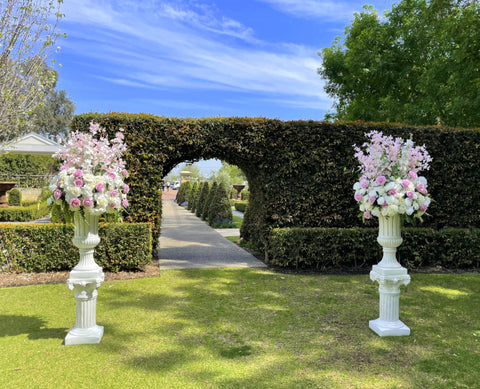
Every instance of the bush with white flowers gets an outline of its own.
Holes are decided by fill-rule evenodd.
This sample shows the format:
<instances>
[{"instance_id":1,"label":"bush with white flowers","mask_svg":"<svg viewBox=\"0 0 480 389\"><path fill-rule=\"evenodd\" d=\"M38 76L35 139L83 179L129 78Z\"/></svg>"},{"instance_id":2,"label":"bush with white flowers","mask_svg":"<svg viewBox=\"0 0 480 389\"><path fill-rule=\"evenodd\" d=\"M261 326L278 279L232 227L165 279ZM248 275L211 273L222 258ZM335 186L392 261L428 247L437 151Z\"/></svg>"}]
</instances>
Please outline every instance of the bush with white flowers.
<instances>
[{"instance_id":1,"label":"bush with white flowers","mask_svg":"<svg viewBox=\"0 0 480 389\"><path fill-rule=\"evenodd\" d=\"M123 180L129 176L122 156L126 149L124 142L123 129L119 129L114 139L110 141L101 134L105 132L97 123L90 123L89 133L77 132L72 133L69 139L59 139L59 143L63 144L63 149L53 155L63 161L59 174L54 177L49 186L52 195L48 202L54 206L59 206L68 215L78 212L100 215L104 213L118 213L128 206L127 194L129 190L128 185ZM101 136L96 138L97 133Z\"/></svg>"},{"instance_id":2,"label":"bush with white flowers","mask_svg":"<svg viewBox=\"0 0 480 389\"><path fill-rule=\"evenodd\" d=\"M429 164L432 160L424 146L415 146L412 140L406 140L385 136L381 132L373 131L365 135L371 140L362 146L364 150L354 145L356 157L360 163L359 169L360 177L354 186L355 193L354 198L358 202L363 218L369 219L373 216L381 215L386 217L400 214L408 221L413 222L415 217L420 219L427 209L431 201L427 188L427 180L418 174L421 170L429 170Z\"/></svg>"}]
</instances>

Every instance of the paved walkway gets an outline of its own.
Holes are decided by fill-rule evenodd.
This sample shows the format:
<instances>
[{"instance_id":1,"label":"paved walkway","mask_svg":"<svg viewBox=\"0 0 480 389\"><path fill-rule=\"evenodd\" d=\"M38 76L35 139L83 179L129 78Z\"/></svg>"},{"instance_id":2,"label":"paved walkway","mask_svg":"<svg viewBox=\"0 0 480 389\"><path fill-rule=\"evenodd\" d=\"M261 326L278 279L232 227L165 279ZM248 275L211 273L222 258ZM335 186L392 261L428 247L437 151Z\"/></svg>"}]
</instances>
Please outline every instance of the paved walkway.
<instances>
[{"instance_id":1,"label":"paved walkway","mask_svg":"<svg viewBox=\"0 0 480 389\"><path fill-rule=\"evenodd\" d=\"M210 268L266 267L266 265L247 252L228 240L223 236L238 236L238 230L234 229L220 232L212 228L189 211L184 209L171 200L163 200L162 219L159 254L159 263L160 269Z\"/></svg>"}]
</instances>

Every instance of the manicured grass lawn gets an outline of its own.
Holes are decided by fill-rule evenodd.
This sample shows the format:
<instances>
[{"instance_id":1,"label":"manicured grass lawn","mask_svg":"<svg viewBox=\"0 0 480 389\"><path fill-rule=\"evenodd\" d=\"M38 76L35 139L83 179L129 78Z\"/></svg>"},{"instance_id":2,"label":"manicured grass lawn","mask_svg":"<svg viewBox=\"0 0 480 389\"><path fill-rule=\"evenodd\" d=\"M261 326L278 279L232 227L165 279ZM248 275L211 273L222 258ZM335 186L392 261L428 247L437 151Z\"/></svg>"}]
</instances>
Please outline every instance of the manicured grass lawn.
<instances>
[{"instance_id":1,"label":"manicured grass lawn","mask_svg":"<svg viewBox=\"0 0 480 389\"><path fill-rule=\"evenodd\" d=\"M63 338L75 322L75 298L65 285L43 285L0 289L0 387L11 388L364 388L477 388L480 381L480 276L475 274L451 275L412 274L412 283L402 291L400 302L401 318L412 330L411 337L381 338L368 329L368 320L378 318L378 300L377 285L369 280L368 275L338 276L281 274L259 269L166 270L157 278L105 282L98 291L97 322L105 327L105 334L100 345L63 346Z\"/></svg>"}]
</instances>

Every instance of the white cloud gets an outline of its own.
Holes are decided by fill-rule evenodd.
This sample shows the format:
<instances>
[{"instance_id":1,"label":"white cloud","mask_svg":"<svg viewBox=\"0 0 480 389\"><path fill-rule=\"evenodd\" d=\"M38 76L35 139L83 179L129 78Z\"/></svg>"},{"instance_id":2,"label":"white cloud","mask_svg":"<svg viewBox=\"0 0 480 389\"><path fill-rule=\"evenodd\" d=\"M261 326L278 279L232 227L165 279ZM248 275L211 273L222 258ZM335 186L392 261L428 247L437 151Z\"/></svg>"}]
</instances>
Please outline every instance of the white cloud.
<instances>
[{"instance_id":1,"label":"white cloud","mask_svg":"<svg viewBox=\"0 0 480 389\"><path fill-rule=\"evenodd\" d=\"M354 12L361 10L362 4L361 2L350 2L327 0L256 0L268 4L282 12L305 18L317 18L335 20L349 20L353 18Z\"/></svg>"},{"instance_id":2,"label":"white cloud","mask_svg":"<svg viewBox=\"0 0 480 389\"><path fill-rule=\"evenodd\" d=\"M299 45L279 44L273 45L256 40L252 29L233 19L216 15L215 10L198 3L194 9L183 2L149 1L136 2L108 0L69 0L64 3L65 25L69 36L62 45L67 49L75 52L76 56L82 56L85 63L92 67L92 76L102 77L113 83L135 87L156 88L176 88L256 93L285 101L297 101L298 105L303 101L309 106L330 105L330 100L323 91L321 80L316 73L321 61L316 54L317 49Z\"/></svg>"}]
</instances>

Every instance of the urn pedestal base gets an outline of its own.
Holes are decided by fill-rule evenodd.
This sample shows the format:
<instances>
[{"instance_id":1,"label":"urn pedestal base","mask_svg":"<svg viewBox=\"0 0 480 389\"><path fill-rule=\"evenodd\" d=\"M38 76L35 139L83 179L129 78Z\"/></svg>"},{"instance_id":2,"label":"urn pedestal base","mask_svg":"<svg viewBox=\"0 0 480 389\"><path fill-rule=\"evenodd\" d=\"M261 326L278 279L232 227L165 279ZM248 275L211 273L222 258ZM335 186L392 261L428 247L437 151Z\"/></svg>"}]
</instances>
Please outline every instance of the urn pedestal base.
<instances>
[{"instance_id":1,"label":"urn pedestal base","mask_svg":"<svg viewBox=\"0 0 480 389\"><path fill-rule=\"evenodd\" d=\"M95 344L99 344L103 336L104 331L104 327L96 325L95 327L87 328L79 328L75 327L71 329L65 338L65 345Z\"/></svg>"}]
</instances>

